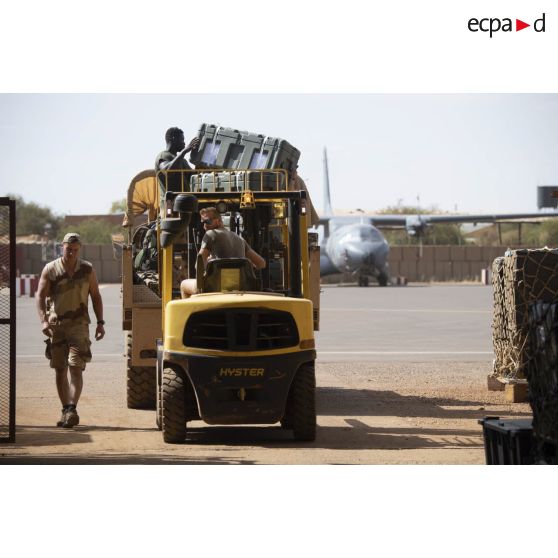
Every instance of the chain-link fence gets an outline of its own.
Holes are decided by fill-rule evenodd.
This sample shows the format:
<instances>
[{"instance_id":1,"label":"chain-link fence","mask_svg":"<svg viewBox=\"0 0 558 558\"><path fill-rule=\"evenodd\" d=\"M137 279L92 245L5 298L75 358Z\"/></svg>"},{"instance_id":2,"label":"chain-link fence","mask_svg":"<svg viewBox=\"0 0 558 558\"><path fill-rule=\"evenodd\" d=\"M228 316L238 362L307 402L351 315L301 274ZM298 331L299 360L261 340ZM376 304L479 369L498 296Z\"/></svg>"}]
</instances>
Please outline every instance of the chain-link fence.
<instances>
[{"instance_id":1,"label":"chain-link fence","mask_svg":"<svg viewBox=\"0 0 558 558\"><path fill-rule=\"evenodd\" d=\"M6 198L0 198L0 442L15 442L15 320L15 202Z\"/></svg>"}]
</instances>

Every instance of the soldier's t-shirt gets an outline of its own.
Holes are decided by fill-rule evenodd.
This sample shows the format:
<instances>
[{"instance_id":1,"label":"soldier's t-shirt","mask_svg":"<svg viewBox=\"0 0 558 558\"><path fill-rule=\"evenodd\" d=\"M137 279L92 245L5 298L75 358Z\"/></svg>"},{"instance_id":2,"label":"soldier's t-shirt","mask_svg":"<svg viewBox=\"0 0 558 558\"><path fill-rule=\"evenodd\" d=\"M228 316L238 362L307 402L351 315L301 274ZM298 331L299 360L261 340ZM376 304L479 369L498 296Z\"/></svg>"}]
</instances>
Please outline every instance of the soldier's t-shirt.
<instances>
[{"instance_id":1,"label":"soldier's t-shirt","mask_svg":"<svg viewBox=\"0 0 558 558\"><path fill-rule=\"evenodd\" d=\"M190 192L189 182L191 173L172 172L179 170L191 170L193 169L184 158L180 158L175 164L171 172L164 173L164 172L158 174L160 200L163 201L167 190L179 192L181 191ZM158 154L155 161L155 170L159 172L161 163L173 161L177 154L166 150ZM163 202L160 206L163 207Z\"/></svg>"},{"instance_id":2,"label":"soldier's t-shirt","mask_svg":"<svg viewBox=\"0 0 558 558\"><path fill-rule=\"evenodd\" d=\"M246 253L250 248L247 242L241 237L235 233L223 228L219 228L206 231L201 244L201 248L209 250L211 259L222 258L242 258L246 257Z\"/></svg>"},{"instance_id":3,"label":"soldier's t-shirt","mask_svg":"<svg viewBox=\"0 0 558 558\"><path fill-rule=\"evenodd\" d=\"M44 266L50 282L48 301L49 311L49 323L57 325L68 322L90 324L90 318L88 312L88 299L90 291L90 282L93 268L90 262L78 259L75 266L74 274L70 277L65 268L61 257L49 263Z\"/></svg>"}]
</instances>

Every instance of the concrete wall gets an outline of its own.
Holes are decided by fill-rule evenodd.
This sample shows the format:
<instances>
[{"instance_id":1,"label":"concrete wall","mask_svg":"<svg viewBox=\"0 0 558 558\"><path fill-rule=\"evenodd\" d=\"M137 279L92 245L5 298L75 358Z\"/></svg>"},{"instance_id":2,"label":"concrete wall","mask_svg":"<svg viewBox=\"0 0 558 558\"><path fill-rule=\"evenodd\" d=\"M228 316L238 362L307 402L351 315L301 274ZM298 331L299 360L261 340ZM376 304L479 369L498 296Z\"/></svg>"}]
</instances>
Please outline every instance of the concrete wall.
<instances>
[{"instance_id":1,"label":"concrete wall","mask_svg":"<svg viewBox=\"0 0 558 558\"><path fill-rule=\"evenodd\" d=\"M491 268L494 259L503 255L508 248L507 246L484 247L472 246L423 246L421 250L418 246L391 246L388 260L392 277L401 276L413 282L448 281L480 281L482 268ZM323 278L323 282L332 283L343 280L347 281L356 280L348 275L338 274Z\"/></svg>"},{"instance_id":2,"label":"concrete wall","mask_svg":"<svg viewBox=\"0 0 558 558\"><path fill-rule=\"evenodd\" d=\"M495 258L503 256L508 247L504 246L485 247L473 246L423 246L421 250L418 246L391 246L389 260L391 276L404 276L409 281L480 281L482 268L491 268Z\"/></svg>"},{"instance_id":3,"label":"concrete wall","mask_svg":"<svg viewBox=\"0 0 558 558\"><path fill-rule=\"evenodd\" d=\"M119 283L121 280L121 262L115 259L112 245L83 244L80 257L92 263L100 283ZM16 268L20 274L40 274L47 260L44 247L40 244L16 244ZM52 256L47 259L52 259Z\"/></svg>"},{"instance_id":4,"label":"concrete wall","mask_svg":"<svg viewBox=\"0 0 558 558\"><path fill-rule=\"evenodd\" d=\"M491 267L494 259L505 254L507 247L447 246L425 246L421 249L417 246L391 246L389 260L391 276L404 276L409 281L480 281L481 269ZM85 244L82 248L82 257L92 263L101 283L119 283L121 279L121 262L115 259L112 245L103 245ZM16 265L20 274L40 273L45 264L43 247L39 244L18 244L16 248Z\"/></svg>"}]
</instances>

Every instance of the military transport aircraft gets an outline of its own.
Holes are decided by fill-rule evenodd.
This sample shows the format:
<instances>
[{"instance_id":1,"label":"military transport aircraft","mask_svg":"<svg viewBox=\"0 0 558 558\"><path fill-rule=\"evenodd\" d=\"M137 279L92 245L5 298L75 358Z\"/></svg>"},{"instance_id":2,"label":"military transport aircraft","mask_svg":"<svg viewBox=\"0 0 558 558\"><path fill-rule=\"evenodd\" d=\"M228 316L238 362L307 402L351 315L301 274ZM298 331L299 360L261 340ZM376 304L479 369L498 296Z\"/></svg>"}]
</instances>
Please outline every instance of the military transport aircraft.
<instances>
[{"instance_id":1,"label":"military transport aircraft","mask_svg":"<svg viewBox=\"0 0 558 558\"><path fill-rule=\"evenodd\" d=\"M393 228L405 228L410 236L419 236L423 234L428 226L434 224L463 223L488 223L503 220L542 217L558 217L558 212L470 215L429 215L425 214L409 215L395 214L334 216L331 205L327 155L324 147L324 211L320 219L319 233L321 233L320 244L322 248L320 259L320 276L336 273L349 272L358 280L359 286L368 286L370 277L374 277L381 286L386 286L390 280L388 263L389 245L377 226Z\"/></svg>"}]
</instances>

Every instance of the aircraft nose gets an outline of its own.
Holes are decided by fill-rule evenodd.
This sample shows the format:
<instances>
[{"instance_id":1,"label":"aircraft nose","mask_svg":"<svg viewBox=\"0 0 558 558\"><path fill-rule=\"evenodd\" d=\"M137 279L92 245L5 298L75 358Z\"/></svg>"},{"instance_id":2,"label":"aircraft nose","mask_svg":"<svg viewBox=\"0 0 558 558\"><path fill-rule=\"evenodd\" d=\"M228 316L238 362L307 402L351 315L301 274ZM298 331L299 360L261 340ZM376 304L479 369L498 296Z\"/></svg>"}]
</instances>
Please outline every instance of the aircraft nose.
<instances>
[{"instance_id":1,"label":"aircraft nose","mask_svg":"<svg viewBox=\"0 0 558 558\"><path fill-rule=\"evenodd\" d=\"M375 255L373 251L371 251L364 255L363 260L363 264L369 265L371 266L375 265L375 259L376 261Z\"/></svg>"},{"instance_id":2,"label":"aircraft nose","mask_svg":"<svg viewBox=\"0 0 558 558\"><path fill-rule=\"evenodd\" d=\"M375 263L375 247L373 243L363 242L355 243L348 244L345 248L347 264L352 268L365 265L373 266Z\"/></svg>"}]
</instances>

